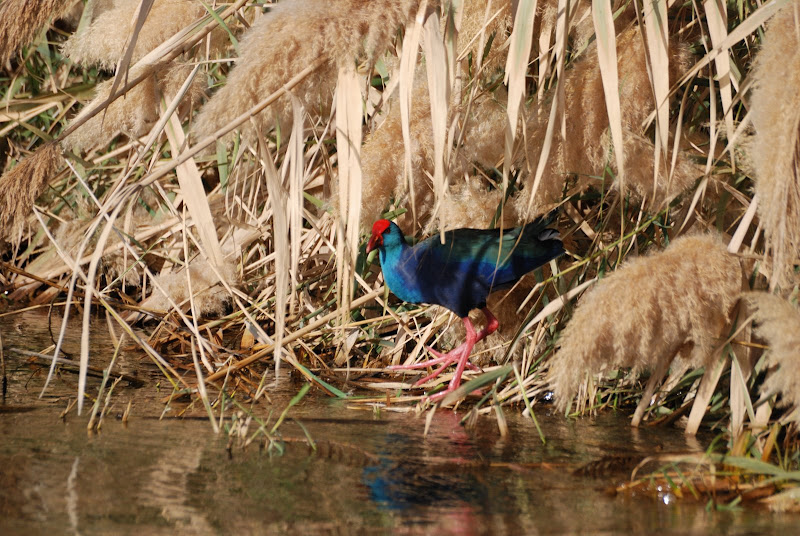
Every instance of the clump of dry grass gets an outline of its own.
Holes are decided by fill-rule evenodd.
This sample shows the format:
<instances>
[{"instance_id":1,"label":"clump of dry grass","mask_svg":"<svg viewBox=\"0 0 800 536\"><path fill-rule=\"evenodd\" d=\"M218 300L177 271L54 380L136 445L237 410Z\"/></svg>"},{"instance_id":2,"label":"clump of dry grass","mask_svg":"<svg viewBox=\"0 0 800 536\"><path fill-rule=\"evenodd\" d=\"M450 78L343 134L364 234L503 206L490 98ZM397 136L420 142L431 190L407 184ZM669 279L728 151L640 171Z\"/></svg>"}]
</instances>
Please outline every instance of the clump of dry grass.
<instances>
[{"instance_id":1,"label":"clump of dry grass","mask_svg":"<svg viewBox=\"0 0 800 536\"><path fill-rule=\"evenodd\" d=\"M408 186L403 179L404 162L402 126L399 103L393 98L386 118L378 129L366 138L361 152L361 163L363 174L361 224L366 229L375 221L394 197L396 206L406 206L408 202ZM434 199L432 183L426 174L433 171L433 144L428 85L423 73L417 73L412 98L412 105L409 118L410 131L414 133L411 143L413 185L416 204L417 217L427 222ZM412 232L409 214L399 222L406 232Z\"/></svg>"},{"instance_id":2,"label":"clump of dry grass","mask_svg":"<svg viewBox=\"0 0 800 536\"><path fill-rule=\"evenodd\" d=\"M491 71L501 67L505 57L505 51L498 44L503 42L513 23L512 2L504 0L475 0L463 3L463 11L459 35L459 42L464 48L461 53L462 55L471 54L473 59L473 65L477 64L478 56L484 54L484 49L479 48L482 42L487 43L491 37L494 41L482 65L484 70ZM483 33L483 41L480 39Z\"/></svg>"},{"instance_id":3,"label":"clump of dry grass","mask_svg":"<svg viewBox=\"0 0 800 536\"><path fill-rule=\"evenodd\" d=\"M767 342L769 349L767 356L767 365L773 367L761 389L765 395L780 394L785 404L794 409L800 408L800 310L797 306L782 298L763 292L746 294L747 303L754 311L755 333ZM800 424L800 412L795 411L792 416Z\"/></svg>"},{"instance_id":4,"label":"clump of dry grass","mask_svg":"<svg viewBox=\"0 0 800 536\"><path fill-rule=\"evenodd\" d=\"M26 218L30 215L31 208L35 200L44 190L49 181L62 163L61 150L57 142L49 142L38 149L30 156L21 161L18 165L0 177L0 199L4 200L0 206L0 237L7 238L14 233L18 232Z\"/></svg>"},{"instance_id":5,"label":"clump of dry grass","mask_svg":"<svg viewBox=\"0 0 800 536\"><path fill-rule=\"evenodd\" d=\"M800 255L800 29L800 19L797 2L791 2L769 21L763 47L757 56L753 74L755 88L752 94L751 116L756 132L752 145L752 157L756 172L756 191L759 196L758 212L767 240L767 246L774 258L773 285L785 283L788 274Z\"/></svg>"},{"instance_id":6,"label":"clump of dry grass","mask_svg":"<svg viewBox=\"0 0 800 536\"><path fill-rule=\"evenodd\" d=\"M0 6L0 65L4 64L24 46L30 43L47 22L67 12L73 3L71 0L5 0Z\"/></svg>"},{"instance_id":7,"label":"clump of dry grass","mask_svg":"<svg viewBox=\"0 0 800 536\"><path fill-rule=\"evenodd\" d=\"M628 367L637 375L646 370L669 364L680 350L692 367L707 366L715 356L712 351L729 323L741 289L741 271L738 259L728 253L720 238L712 235L697 235L678 238L663 251L629 261L583 296L572 318L563 330L558 353L552 359L549 379L557 396L558 406L563 409L570 404L575 394L586 381L587 377Z\"/></svg>"},{"instance_id":8,"label":"clump of dry grass","mask_svg":"<svg viewBox=\"0 0 800 536\"><path fill-rule=\"evenodd\" d=\"M135 17L140 1L117 0L112 8L99 13L86 30L72 35L63 45L62 52L74 62L88 67L96 65L107 70L113 69L122 56L133 31L136 21ZM204 15L206 11L202 4L194 0L156 0L138 34L131 60L133 64L190 23Z\"/></svg>"},{"instance_id":9,"label":"clump of dry grass","mask_svg":"<svg viewBox=\"0 0 800 536\"><path fill-rule=\"evenodd\" d=\"M277 90L295 75L320 58L324 58L328 61L291 90L292 94L300 100L309 112L329 110L331 104L339 66L364 55L369 63L383 53L396 34L416 12L418 0L388 0L384 2L374 2L370 0L341 0L335 3L324 0L287 0L275 5L251 27L241 41L241 54L226 83L201 110L194 125L194 132L201 137L211 134ZM257 117L258 129L266 129L275 124L275 119L286 129L291 105L288 97L283 97L277 103ZM244 128L246 134L252 127Z\"/></svg>"},{"instance_id":10,"label":"clump of dry grass","mask_svg":"<svg viewBox=\"0 0 800 536\"><path fill-rule=\"evenodd\" d=\"M141 287L143 270L141 265L122 245L121 234L134 238L139 231L162 221L165 212L152 207L160 207L160 199L149 189L143 189L137 203L131 203L124 218L118 219L117 226L120 233L112 232L105 245L106 253L102 256L101 265L110 286L124 286L137 289ZM57 229L53 230L53 238L63 251L75 258L79 256L81 247L87 239L86 233L97 214L97 209L87 197L78 196L73 203L58 215L61 221ZM90 238L85 251L89 251L97 245L97 239L103 230L98 228Z\"/></svg>"},{"instance_id":11,"label":"clump of dry grass","mask_svg":"<svg viewBox=\"0 0 800 536\"><path fill-rule=\"evenodd\" d=\"M190 295L187 277L191 279L191 285L192 297L197 313L204 316L221 314L230 300L230 295L226 289L219 284L219 280L208 261L196 259L188 262L188 268L182 268L174 272L158 275L157 280L160 287L164 292L156 288L153 293L141 306L146 309L163 312L171 311L170 299L186 312L190 306ZM227 284L232 285L236 283L236 268L234 263L228 262L218 267L221 276Z\"/></svg>"},{"instance_id":12,"label":"clump of dry grass","mask_svg":"<svg viewBox=\"0 0 800 536\"><path fill-rule=\"evenodd\" d=\"M616 173L603 88L596 47L593 43L585 52L582 59L566 72L563 80L565 97L560 104L557 121L563 117L566 128L564 137L557 128L546 168L533 203L534 213L543 211L543 207L559 200L567 177L576 176L579 184L598 185L607 165ZM617 38L620 108L623 129L627 134L624 138L624 161L631 164L626 182L629 188L644 197L653 192L654 144L644 137L641 125L655 107L646 66L646 49L641 37L639 28L634 26L623 31ZM699 175L691 164L680 159L671 179L663 166L659 172L656 192L660 194L657 204L676 196L692 184ZM536 168L547 130L547 122L539 119L547 116L553 92L537 111L530 112L529 133L525 154L526 162L518 163ZM689 67L689 54L687 46L676 39L670 41L670 82L674 83ZM524 214L529 202L528 196L523 194L514 201L520 214ZM532 187L533 173L526 180Z\"/></svg>"}]
</instances>

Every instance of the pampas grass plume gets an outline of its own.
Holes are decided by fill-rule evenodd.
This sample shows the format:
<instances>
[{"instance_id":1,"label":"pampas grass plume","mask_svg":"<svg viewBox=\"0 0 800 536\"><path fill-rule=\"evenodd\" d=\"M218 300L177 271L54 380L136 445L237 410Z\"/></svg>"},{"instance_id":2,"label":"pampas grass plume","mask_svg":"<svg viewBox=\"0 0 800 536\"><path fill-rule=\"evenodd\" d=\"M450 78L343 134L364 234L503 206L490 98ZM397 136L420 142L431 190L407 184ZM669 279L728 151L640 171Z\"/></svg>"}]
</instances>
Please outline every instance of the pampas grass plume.
<instances>
[{"instance_id":1,"label":"pampas grass plume","mask_svg":"<svg viewBox=\"0 0 800 536\"><path fill-rule=\"evenodd\" d=\"M557 396L558 407L564 409L588 376L630 366L636 374L673 358L688 343L693 345L688 361L691 366L698 367L709 364L714 349L729 322L741 288L741 271L738 259L729 254L719 237L710 235L697 235L678 238L663 251L632 260L603 280L583 296L572 318L563 331L559 351L552 359L549 379Z\"/></svg>"},{"instance_id":2,"label":"pampas grass plume","mask_svg":"<svg viewBox=\"0 0 800 536\"><path fill-rule=\"evenodd\" d=\"M146 79L110 104L105 111L97 114L64 139L63 144L66 149L82 150L98 143L107 144L119 131L130 137L142 136L160 117L159 104L162 94L169 101L178 91L191 71L189 66L177 65L158 72ZM114 80L108 80L97 85L95 97L73 121L78 121L96 107L102 105L108 97ZM200 77L196 77L181 101L188 105L201 99L203 94L202 81ZM132 70L130 77L137 77L137 70Z\"/></svg>"},{"instance_id":3,"label":"pampas grass plume","mask_svg":"<svg viewBox=\"0 0 800 536\"><path fill-rule=\"evenodd\" d=\"M13 233L20 229L24 221L31 213L31 208L36 199L44 190L48 182L57 171L62 162L61 150L57 142L48 142L0 178L0 199L4 200L0 208L0 237L7 238Z\"/></svg>"},{"instance_id":4,"label":"pampas grass plume","mask_svg":"<svg viewBox=\"0 0 800 536\"><path fill-rule=\"evenodd\" d=\"M72 35L64 44L63 51L72 61L87 66L96 65L107 70L112 70L122 55L135 24L134 16L140 2L136 0L118 0L113 7L99 14L85 31ZM195 0L156 0L153 5L138 35L132 57L133 64L183 28L206 13L202 3Z\"/></svg>"},{"instance_id":5,"label":"pampas grass plume","mask_svg":"<svg viewBox=\"0 0 800 536\"><path fill-rule=\"evenodd\" d=\"M217 277L207 261L196 260L188 266L188 275L191 279L193 298L198 314L204 315L221 314L230 299L227 290L218 284ZM159 275L157 279L161 287L172 300L184 310L189 310L189 292L186 269L182 269L176 272ZM164 293L156 289L151 296L142 306L147 309L166 312L171 309L170 303ZM219 267L220 274L228 284L233 284L236 279L236 269L234 263L226 263Z\"/></svg>"},{"instance_id":6,"label":"pampas grass plume","mask_svg":"<svg viewBox=\"0 0 800 536\"><path fill-rule=\"evenodd\" d=\"M31 42L49 20L56 18L66 12L74 2L70 0L6 0L0 4L0 65L4 64L24 46Z\"/></svg>"},{"instance_id":7,"label":"pampas grass plume","mask_svg":"<svg viewBox=\"0 0 800 536\"><path fill-rule=\"evenodd\" d=\"M783 298L763 292L753 292L747 294L745 298L749 307L754 310L755 333L768 343L767 364L774 369L770 372L761 389L764 394L781 393L784 403L795 408L800 408L800 309ZM794 415L796 421L800 424L800 411Z\"/></svg>"},{"instance_id":8,"label":"pampas grass plume","mask_svg":"<svg viewBox=\"0 0 800 536\"><path fill-rule=\"evenodd\" d=\"M753 76L755 87L753 91L751 114L756 133L752 145L752 157L756 173L756 191L759 196L758 212L767 240L767 247L774 257L776 284L784 282L792 267L800 255L800 35L798 15L798 2L790 2L772 18L767 27L763 48L757 56Z\"/></svg>"},{"instance_id":9,"label":"pampas grass plume","mask_svg":"<svg viewBox=\"0 0 800 536\"><path fill-rule=\"evenodd\" d=\"M567 176L576 175L580 183L588 185L598 181L592 177L602 176L607 164L616 172L616 165L608 132L609 122L596 47L594 42L564 75L565 99L558 112L565 115L566 136L562 137L557 129L545 171L534 201L534 212L541 211L541 207L559 200ZM624 137L623 160L629 164L627 186L642 197L653 192L653 164L654 144L640 135L642 123L655 107L647 71L646 52L638 27L632 27L621 32L617 38L620 108ZM660 202L670 199L694 183L695 178L700 175L691 164L682 160L685 156L681 153L674 177L670 181L661 167L656 188ZM535 169L545 138L547 122L537 122L538 117L547 117L553 92L537 111L532 112L525 158ZM674 83L689 66L689 51L686 45L673 38L669 47L670 82ZM524 193L515 200L518 212L524 214L529 201ZM531 188L534 179L532 173L527 179Z\"/></svg>"},{"instance_id":10,"label":"pampas grass plume","mask_svg":"<svg viewBox=\"0 0 800 536\"><path fill-rule=\"evenodd\" d=\"M361 161L363 174L361 224L367 229L379 216L393 197L401 204L405 203L409 188L403 177L404 165L404 144L399 103L395 97L390 103L390 107L386 118L377 130L367 137L362 148ZM425 172L432 173L434 151L433 144L429 92L424 73L418 72L415 78L415 86L412 92L412 105L409 118L409 125L411 134L412 172L414 182L417 217L426 222L434 203L433 187ZM415 232L409 226L401 225L406 232ZM405 221L411 217L409 213Z\"/></svg>"},{"instance_id":11,"label":"pampas grass plume","mask_svg":"<svg viewBox=\"0 0 800 536\"><path fill-rule=\"evenodd\" d=\"M397 30L406 24L416 11L417 0L388 0L381 2L370 0L285 0L270 6L270 11L254 24L241 41L241 54L226 83L201 110L194 125L194 132L201 137L211 134L277 90L295 75L320 58L325 58L329 61L293 88L292 92L311 112L329 108L336 83L338 65L343 62L351 62L364 52L371 59L383 53ZM290 105L288 97L283 97L271 108L259 115L263 127L271 126L275 117L280 121L288 118ZM252 127L248 125L243 129L246 136Z\"/></svg>"}]
</instances>

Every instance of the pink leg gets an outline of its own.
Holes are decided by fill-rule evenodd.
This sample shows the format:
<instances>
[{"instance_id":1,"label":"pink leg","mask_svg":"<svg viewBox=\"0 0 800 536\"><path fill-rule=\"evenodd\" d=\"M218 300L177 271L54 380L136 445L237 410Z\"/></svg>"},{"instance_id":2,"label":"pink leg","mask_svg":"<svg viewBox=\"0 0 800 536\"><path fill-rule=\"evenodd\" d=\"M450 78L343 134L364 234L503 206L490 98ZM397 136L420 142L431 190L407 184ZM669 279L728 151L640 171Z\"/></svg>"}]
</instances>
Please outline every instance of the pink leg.
<instances>
[{"instance_id":1,"label":"pink leg","mask_svg":"<svg viewBox=\"0 0 800 536\"><path fill-rule=\"evenodd\" d=\"M441 374L448 365L455 362L457 366L455 373L446 391L437 394L436 399L456 389L460 384L462 375L465 369L481 370L469 362L469 356L475 344L495 331L498 326L498 320L485 306L482 310L487 321L486 327L477 333L468 317L462 318L467 334L466 341L456 348L445 354L432 349L428 348L437 358L421 363L410 365L396 365L387 367L391 370L418 369L440 364L443 365L433 373L418 381L413 385L417 386L427 382Z\"/></svg>"}]
</instances>

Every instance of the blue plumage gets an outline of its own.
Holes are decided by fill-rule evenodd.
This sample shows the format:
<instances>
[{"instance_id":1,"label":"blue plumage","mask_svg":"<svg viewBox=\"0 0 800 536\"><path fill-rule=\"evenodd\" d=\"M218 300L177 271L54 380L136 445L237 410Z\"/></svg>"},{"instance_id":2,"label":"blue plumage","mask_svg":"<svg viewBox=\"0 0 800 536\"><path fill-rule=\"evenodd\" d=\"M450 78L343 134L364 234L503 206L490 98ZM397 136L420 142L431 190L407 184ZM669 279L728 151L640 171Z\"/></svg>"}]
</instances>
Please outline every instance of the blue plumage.
<instances>
[{"instance_id":1,"label":"blue plumage","mask_svg":"<svg viewBox=\"0 0 800 536\"><path fill-rule=\"evenodd\" d=\"M539 219L524 226L511 229L499 230L458 229L444 233L446 243L442 244L438 235L428 238L412 247L406 243L401 231L395 224L382 220L376 223L378 234L374 234L370 244L378 249L385 280L391 291L406 302L440 304L464 318L472 309L485 307L488 293L512 286L524 275L563 253L563 246L556 231L546 228L547 220Z\"/></svg>"}]
</instances>

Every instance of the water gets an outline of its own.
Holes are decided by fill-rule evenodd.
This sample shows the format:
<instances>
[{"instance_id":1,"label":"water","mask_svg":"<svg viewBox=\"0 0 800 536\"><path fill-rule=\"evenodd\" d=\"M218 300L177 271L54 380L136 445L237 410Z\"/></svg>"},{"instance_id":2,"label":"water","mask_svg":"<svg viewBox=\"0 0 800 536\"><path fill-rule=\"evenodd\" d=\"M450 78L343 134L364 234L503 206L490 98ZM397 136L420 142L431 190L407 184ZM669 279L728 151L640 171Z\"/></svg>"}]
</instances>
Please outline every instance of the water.
<instances>
[{"instance_id":1,"label":"water","mask_svg":"<svg viewBox=\"0 0 800 536\"><path fill-rule=\"evenodd\" d=\"M606 456L642 457L660 452L686 452L699 448L674 429L630 429L626 417L611 414L571 421L539 411L547 443L543 446L531 422L508 411L509 437L500 438L494 417L481 417L471 432L458 423L464 412L440 411L434 415L428 435L424 435L425 419L411 414L365 411L311 392L289 414L303 424L318 446L316 452L308 446L302 428L292 420L281 426L284 453L263 451L256 442L245 448L221 434L216 436L198 411L190 412L195 418L173 418L182 408L177 405L159 420L164 407L150 365L129 355L127 363L148 382L142 388L118 385L110 414L98 434L87 434L85 415L58 419L71 395L74 399L76 377L62 373L49 397L37 400L43 374L32 369L23 356L5 353L11 381L9 395L0 412L0 534L389 534L711 534L745 534L796 533L800 517L774 514L750 506L737 511L710 511L690 500L672 501L672 496L615 496L604 491L630 475L630 464L621 471L592 476L573 474L574 468ZM41 320L15 336L6 319L0 321L7 348L24 341L35 352L49 344L49 335L41 333ZM272 395L272 404L258 408L262 416L279 413L301 384L287 382L286 390ZM133 399L135 408L127 425L114 417ZM97 364L112 354L102 343L95 350ZM95 393L99 380L90 380Z\"/></svg>"}]
</instances>

